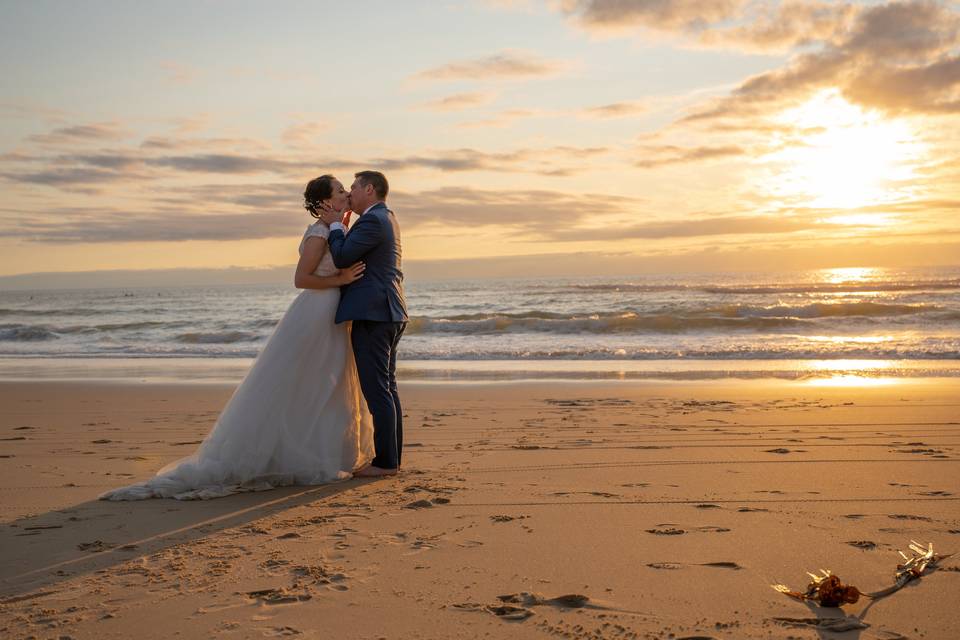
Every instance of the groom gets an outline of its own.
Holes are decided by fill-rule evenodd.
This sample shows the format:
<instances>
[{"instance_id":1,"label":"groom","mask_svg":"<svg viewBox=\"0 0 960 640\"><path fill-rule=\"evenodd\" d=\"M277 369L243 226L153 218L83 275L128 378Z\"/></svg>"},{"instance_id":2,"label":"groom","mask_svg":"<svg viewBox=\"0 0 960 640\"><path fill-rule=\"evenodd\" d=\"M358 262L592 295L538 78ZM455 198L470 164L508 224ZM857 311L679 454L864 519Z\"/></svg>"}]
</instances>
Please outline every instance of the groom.
<instances>
[{"instance_id":1,"label":"groom","mask_svg":"<svg viewBox=\"0 0 960 640\"><path fill-rule=\"evenodd\" d=\"M335 265L342 269L360 261L365 262L365 270L362 278L343 288L336 316L336 323L352 320L352 342L361 389L373 418L375 455L370 465L354 474L363 477L395 475L400 467L402 448L402 412L396 380L396 358L397 346L408 321L402 283L400 230L395 215L384 203L389 187L384 174L374 171L362 171L356 174L349 195L350 208L355 212L362 212L348 233L336 216L324 212L324 220L330 227L328 246Z\"/></svg>"}]
</instances>

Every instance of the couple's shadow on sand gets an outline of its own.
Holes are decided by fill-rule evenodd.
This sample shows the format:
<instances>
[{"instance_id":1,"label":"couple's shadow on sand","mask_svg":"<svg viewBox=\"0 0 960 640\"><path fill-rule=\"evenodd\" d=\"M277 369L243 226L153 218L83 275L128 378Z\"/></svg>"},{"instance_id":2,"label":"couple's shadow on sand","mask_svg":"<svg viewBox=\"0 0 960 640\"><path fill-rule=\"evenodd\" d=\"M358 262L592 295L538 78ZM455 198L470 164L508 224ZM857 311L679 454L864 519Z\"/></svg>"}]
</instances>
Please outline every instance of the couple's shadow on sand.
<instances>
[{"instance_id":1,"label":"couple's shadow on sand","mask_svg":"<svg viewBox=\"0 0 960 640\"><path fill-rule=\"evenodd\" d=\"M168 499L120 502L94 500L5 523L0 534L0 604L9 604L55 593L60 582L93 573L228 529L239 527L291 509L330 499L377 479L359 478L329 485L286 487L202 501L179 501Z\"/></svg>"}]
</instances>

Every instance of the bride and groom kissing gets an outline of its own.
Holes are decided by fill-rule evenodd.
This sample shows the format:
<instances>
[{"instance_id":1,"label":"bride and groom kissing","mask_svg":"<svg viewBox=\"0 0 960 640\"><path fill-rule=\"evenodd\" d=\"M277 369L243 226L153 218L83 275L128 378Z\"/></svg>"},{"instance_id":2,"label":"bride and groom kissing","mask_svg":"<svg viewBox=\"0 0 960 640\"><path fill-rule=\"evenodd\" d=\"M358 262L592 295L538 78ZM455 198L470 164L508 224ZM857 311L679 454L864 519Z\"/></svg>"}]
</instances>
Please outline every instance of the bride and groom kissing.
<instances>
[{"instance_id":1,"label":"bride and groom kissing","mask_svg":"<svg viewBox=\"0 0 960 640\"><path fill-rule=\"evenodd\" d=\"M294 285L303 291L294 299L204 440L192 455L168 465L149 480L103 493L100 499L131 500L151 498L206 499L288 485L314 485L353 477L394 476L400 469L403 438L402 411L396 382L396 352L408 318L402 285L400 229L395 214L385 205L389 186L384 174L374 171L360 171L348 192L337 178L326 174L307 183L303 205L317 221L306 229L300 245ZM359 214L348 231L351 212Z\"/></svg>"}]
</instances>

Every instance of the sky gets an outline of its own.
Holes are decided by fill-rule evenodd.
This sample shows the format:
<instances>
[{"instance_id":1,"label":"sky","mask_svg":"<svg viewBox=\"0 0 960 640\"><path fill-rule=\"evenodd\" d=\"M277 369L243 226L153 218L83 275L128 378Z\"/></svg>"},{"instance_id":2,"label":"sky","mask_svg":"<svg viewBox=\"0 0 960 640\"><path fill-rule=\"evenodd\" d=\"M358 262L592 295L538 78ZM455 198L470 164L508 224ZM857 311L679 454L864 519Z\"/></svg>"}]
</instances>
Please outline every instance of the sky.
<instances>
[{"instance_id":1,"label":"sky","mask_svg":"<svg viewBox=\"0 0 960 640\"><path fill-rule=\"evenodd\" d=\"M392 184L388 202L401 220L405 271L417 278L691 272L957 265L960 253L960 4L930 0L887 2L715 0L525 0L330 2L0 0L0 284L24 280L55 286L68 271L95 286L122 272L145 271L146 282L177 281L227 269L233 278L273 278L295 262L300 237L311 220L301 205L305 183L330 172L349 185L356 170L381 169Z\"/></svg>"}]
</instances>

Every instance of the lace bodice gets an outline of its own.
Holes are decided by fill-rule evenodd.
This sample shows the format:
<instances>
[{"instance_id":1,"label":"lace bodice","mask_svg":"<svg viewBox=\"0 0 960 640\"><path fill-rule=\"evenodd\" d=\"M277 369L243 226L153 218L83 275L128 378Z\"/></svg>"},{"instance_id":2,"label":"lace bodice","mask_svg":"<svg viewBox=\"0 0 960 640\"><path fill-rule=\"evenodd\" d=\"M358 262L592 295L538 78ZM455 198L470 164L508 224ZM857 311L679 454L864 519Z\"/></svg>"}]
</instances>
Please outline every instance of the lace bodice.
<instances>
[{"instance_id":1,"label":"lace bodice","mask_svg":"<svg viewBox=\"0 0 960 640\"><path fill-rule=\"evenodd\" d=\"M301 241L299 248L299 253L302 254L307 239L314 236L326 239L329 235L329 227L322 222L318 222L308 226ZM327 276L336 274L338 270L334 263L328 249L322 257L318 266L314 272L314 275L321 276Z\"/></svg>"}]
</instances>

